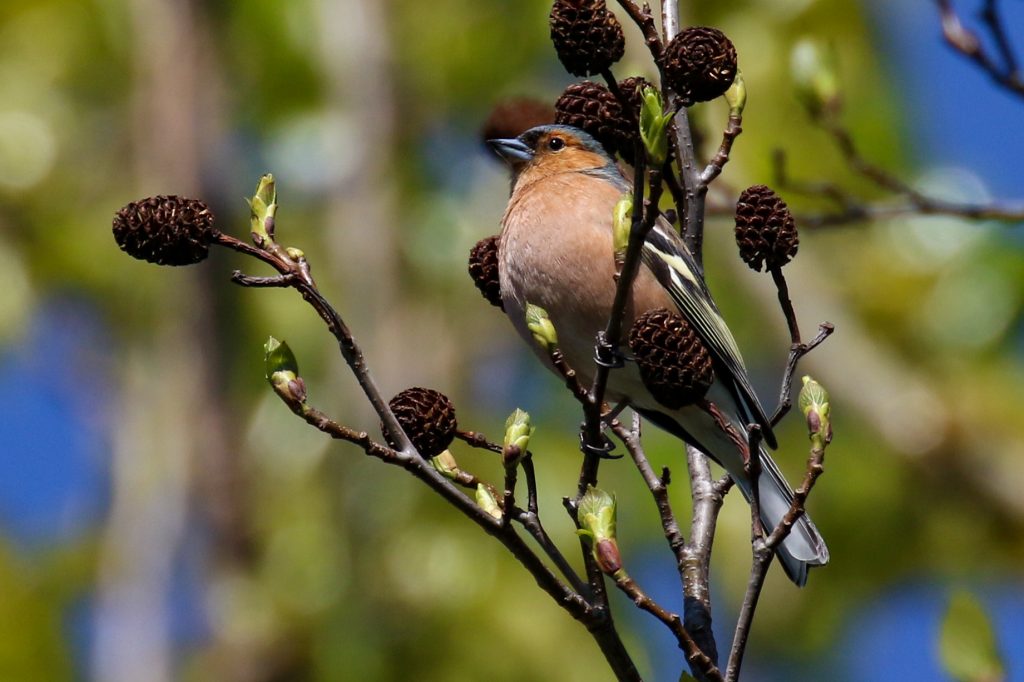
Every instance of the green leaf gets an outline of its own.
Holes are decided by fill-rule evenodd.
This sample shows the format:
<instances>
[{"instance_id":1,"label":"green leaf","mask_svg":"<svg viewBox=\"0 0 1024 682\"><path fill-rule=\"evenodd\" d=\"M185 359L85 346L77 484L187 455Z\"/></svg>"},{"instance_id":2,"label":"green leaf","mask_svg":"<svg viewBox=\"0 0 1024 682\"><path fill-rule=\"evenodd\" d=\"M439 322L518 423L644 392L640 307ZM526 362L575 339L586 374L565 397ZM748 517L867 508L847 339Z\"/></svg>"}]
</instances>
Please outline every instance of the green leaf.
<instances>
[{"instance_id":1,"label":"green leaf","mask_svg":"<svg viewBox=\"0 0 1024 682\"><path fill-rule=\"evenodd\" d=\"M549 351L558 345L558 341L557 334L555 328L548 315L547 311L539 306L527 303L525 315L528 328L531 332L539 345Z\"/></svg>"},{"instance_id":2,"label":"green leaf","mask_svg":"<svg viewBox=\"0 0 1024 682\"><path fill-rule=\"evenodd\" d=\"M277 372L289 372L296 376L299 373L296 358L286 342L278 340L271 336L264 345L265 357L266 376L269 381L273 374Z\"/></svg>"},{"instance_id":3,"label":"green leaf","mask_svg":"<svg viewBox=\"0 0 1024 682\"><path fill-rule=\"evenodd\" d=\"M1005 667L999 653L994 628L988 615L978 600L967 591L961 590L952 594L942 626L939 644L941 661L949 675L959 682L999 682L1006 679Z\"/></svg>"},{"instance_id":4,"label":"green leaf","mask_svg":"<svg viewBox=\"0 0 1024 682\"><path fill-rule=\"evenodd\" d=\"M273 233L273 227L277 206L276 185L272 174L267 174L261 177L255 193L248 201L250 208L250 228L252 233L263 238L270 238Z\"/></svg>"},{"instance_id":5,"label":"green leaf","mask_svg":"<svg viewBox=\"0 0 1024 682\"><path fill-rule=\"evenodd\" d=\"M613 214L613 245L616 258L624 258L628 245L630 233L632 225L632 218L633 204L632 195L627 193L622 196L616 205Z\"/></svg>"},{"instance_id":6,"label":"green leaf","mask_svg":"<svg viewBox=\"0 0 1024 682\"><path fill-rule=\"evenodd\" d=\"M517 446L523 455L528 448L529 441L535 430L531 423L530 415L526 412L518 408L507 418L505 425L504 447L507 448L512 445Z\"/></svg>"},{"instance_id":7,"label":"green leaf","mask_svg":"<svg viewBox=\"0 0 1024 682\"><path fill-rule=\"evenodd\" d=\"M660 94L652 87L646 87L642 94L642 102L639 120L640 126L640 135L650 161L652 165L661 167L667 157L668 143L667 129L673 114L664 112Z\"/></svg>"}]
</instances>

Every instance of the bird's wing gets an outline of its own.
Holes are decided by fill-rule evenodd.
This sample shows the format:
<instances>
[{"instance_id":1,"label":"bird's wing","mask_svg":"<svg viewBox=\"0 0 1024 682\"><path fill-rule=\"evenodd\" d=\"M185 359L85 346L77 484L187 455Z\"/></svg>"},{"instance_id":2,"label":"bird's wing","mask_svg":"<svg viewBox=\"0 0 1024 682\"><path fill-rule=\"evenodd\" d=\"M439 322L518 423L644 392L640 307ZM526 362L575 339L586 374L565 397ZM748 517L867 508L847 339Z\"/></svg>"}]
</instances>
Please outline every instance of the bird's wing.
<instances>
[{"instance_id":1,"label":"bird's wing","mask_svg":"<svg viewBox=\"0 0 1024 682\"><path fill-rule=\"evenodd\" d=\"M663 219L659 219L649 234L642 253L643 261L670 295L681 313L693 326L715 360L719 370L717 374L735 399L743 420L760 424L765 443L774 448L777 444L770 423L750 383L742 357L734 338L712 298L691 254L674 228Z\"/></svg>"}]
</instances>

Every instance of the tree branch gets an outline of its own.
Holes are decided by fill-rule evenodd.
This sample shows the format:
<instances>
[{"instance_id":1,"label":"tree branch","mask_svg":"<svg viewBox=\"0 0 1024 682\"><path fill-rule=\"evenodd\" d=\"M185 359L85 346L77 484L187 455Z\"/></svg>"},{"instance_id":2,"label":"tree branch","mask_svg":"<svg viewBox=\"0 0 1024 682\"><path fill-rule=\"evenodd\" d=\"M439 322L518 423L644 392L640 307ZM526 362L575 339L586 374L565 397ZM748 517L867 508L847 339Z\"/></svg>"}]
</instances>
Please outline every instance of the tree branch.
<instances>
[{"instance_id":1,"label":"tree branch","mask_svg":"<svg viewBox=\"0 0 1024 682\"><path fill-rule=\"evenodd\" d=\"M956 51L974 63L996 83L1010 93L1024 98L1024 84L1004 28L996 10L996 1L987 0L981 15L991 33L1004 62L1000 65L984 48L982 42L974 32L964 27L950 0L936 0L940 15L943 35L947 43Z\"/></svg>"}]
</instances>

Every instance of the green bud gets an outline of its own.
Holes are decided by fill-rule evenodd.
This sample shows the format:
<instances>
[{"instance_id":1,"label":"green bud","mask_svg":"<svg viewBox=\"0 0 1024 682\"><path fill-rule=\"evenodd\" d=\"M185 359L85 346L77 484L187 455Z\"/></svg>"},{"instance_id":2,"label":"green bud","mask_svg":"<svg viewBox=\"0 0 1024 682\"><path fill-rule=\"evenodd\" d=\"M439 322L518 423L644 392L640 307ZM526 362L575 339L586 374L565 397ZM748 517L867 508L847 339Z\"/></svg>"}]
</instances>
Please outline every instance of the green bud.
<instances>
[{"instance_id":1,"label":"green bud","mask_svg":"<svg viewBox=\"0 0 1024 682\"><path fill-rule=\"evenodd\" d=\"M558 342L557 334L555 328L548 315L547 311L540 307L532 304L527 304L525 316L528 328L531 332L539 345L549 351L553 349L557 346Z\"/></svg>"},{"instance_id":2,"label":"green bud","mask_svg":"<svg viewBox=\"0 0 1024 682\"><path fill-rule=\"evenodd\" d=\"M640 135L650 163L654 166L661 167L667 158L668 148L668 140L667 129L672 117L671 113L664 113L661 97L656 89L652 87L646 87L643 92L643 100L640 113Z\"/></svg>"},{"instance_id":3,"label":"green bud","mask_svg":"<svg viewBox=\"0 0 1024 682\"><path fill-rule=\"evenodd\" d=\"M489 487L482 483L478 483L475 496L478 506L491 516L497 519L501 519L503 514L493 492Z\"/></svg>"},{"instance_id":4,"label":"green bud","mask_svg":"<svg viewBox=\"0 0 1024 682\"><path fill-rule=\"evenodd\" d=\"M581 527L578 533L583 536L595 541L606 539L614 539L616 530L616 502L613 495L589 485L587 491L579 502L578 511L578 520Z\"/></svg>"},{"instance_id":5,"label":"green bud","mask_svg":"<svg viewBox=\"0 0 1024 682\"><path fill-rule=\"evenodd\" d=\"M516 458L521 458L527 451L530 439L535 430L531 423L529 414L518 408L508 417L505 424L504 449L508 453L511 448L515 448Z\"/></svg>"},{"instance_id":6,"label":"green bud","mask_svg":"<svg viewBox=\"0 0 1024 682\"><path fill-rule=\"evenodd\" d=\"M263 240L273 239L274 231L274 224L277 206L277 199L275 182L272 174L265 174L260 180L254 196L248 200L250 208L250 220L251 232L254 236Z\"/></svg>"},{"instance_id":7,"label":"green bud","mask_svg":"<svg viewBox=\"0 0 1024 682\"><path fill-rule=\"evenodd\" d=\"M265 344L265 358L266 378L273 388L281 397L290 402L304 403L307 394L304 380L298 376L298 368L296 358L286 343L270 336Z\"/></svg>"},{"instance_id":8,"label":"green bud","mask_svg":"<svg viewBox=\"0 0 1024 682\"><path fill-rule=\"evenodd\" d=\"M616 502L613 495L589 485L587 491L579 503L577 516L580 527L577 533L590 541L592 554L596 562L603 572L610 575L615 573L621 569L621 559L616 539Z\"/></svg>"},{"instance_id":9,"label":"green bud","mask_svg":"<svg viewBox=\"0 0 1024 682\"><path fill-rule=\"evenodd\" d=\"M437 471L447 478L452 479L456 478L460 470L454 457L450 451L446 449L442 452L431 459L431 463Z\"/></svg>"},{"instance_id":10,"label":"green bud","mask_svg":"<svg viewBox=\"0 0 1024 682\"><path fill-rule=\"evenodd\" d=\"M799 41L794 47L791 54L791 70L798 97L814 116L837 112L840 105L840 91L836 65L837 59L834 44L823 45L819 42L809 38Z\"/></svg>"},{"instance_id":11,"label":"green bud","mask_svg":"<svg viewBox=\"0 0 1024 682\"><path fill-rule=\"evenodd\" d=\"M741 72L738 67L732 84L724 95L730 109L730 116L741 116L745 107L747 98L747 94L743 77Z\"/></svg>"},{"instance_id":12,"label":"green bud","mask_svg":"<svg viewBox=\"0 0 1024 682\"><path fill-rule=\"evenodd\" d=\"M287 247L285 250L288 256L294 260L299 260L305 258L305 254L301 249L293 247Z\"/></svg>"},{"instance_id":13,"label":"green bud","mask_svg":"<svg viewBox=\"0 0 1024 682\"><path fill-rule=\"evenodd\" d=\"M271 336L264 345L265 357L266 377L269 379L273 373L281 371L287 371L297 375L299 372L295 356L286 342L278 340Z\"/></svg>"},{"instance_id":14,"label":"green bud","mask_svg":"<svg viewBox=\"0 0 1024 682\"><path fill-rule=\"evenodd\" d=\"M621 266L624 260L629 241L632 221L633 203L632 195L627 193L617 202L613 214L613 244L616 263Z\"/></svg>"},{"instance_id":15,"label":"green bud","mask_svg":"<svg viewBox=\"0 0 1024 682\"><path fill-rule=\"evenodd\" d=\"M830 408L829 395L823 386L809 376L804 376L802 380L803 386L799 395L798 404L806 419L810 438L817 448L830 443L832 436L832 431L830 421Z\"/></svg>"}]
</instances>

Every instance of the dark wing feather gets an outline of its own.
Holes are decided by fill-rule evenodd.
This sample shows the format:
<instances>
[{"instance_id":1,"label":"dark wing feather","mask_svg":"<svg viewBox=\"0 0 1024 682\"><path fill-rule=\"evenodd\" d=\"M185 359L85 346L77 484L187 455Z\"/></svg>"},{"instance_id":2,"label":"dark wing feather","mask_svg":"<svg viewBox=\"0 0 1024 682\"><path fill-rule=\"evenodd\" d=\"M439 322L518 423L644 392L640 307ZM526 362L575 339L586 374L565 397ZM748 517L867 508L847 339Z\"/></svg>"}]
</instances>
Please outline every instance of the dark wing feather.
<instances>
[{"instance_id":1,"label":"dark wing feather","mask_svg":"<svg viewBox=\"0 0 1024 682\"><path fill-rule=\"evenodd\" d=\"M760 424L766 445L777 448L777 442L768 419L750 383L746 369L736 342L721 316L691 255L679 236L668 222L660 218L649 234L642 253L643 261L670 295L682 314L696 330L714 359L718 377L734 397L745 421Z\"/></svg>"}]
</instances>

